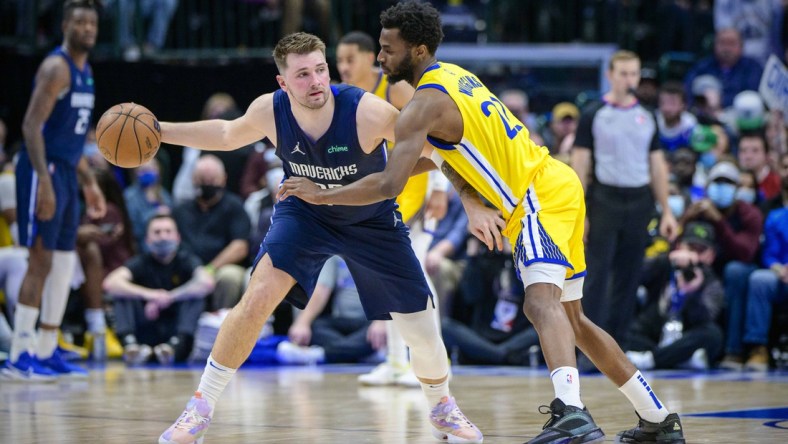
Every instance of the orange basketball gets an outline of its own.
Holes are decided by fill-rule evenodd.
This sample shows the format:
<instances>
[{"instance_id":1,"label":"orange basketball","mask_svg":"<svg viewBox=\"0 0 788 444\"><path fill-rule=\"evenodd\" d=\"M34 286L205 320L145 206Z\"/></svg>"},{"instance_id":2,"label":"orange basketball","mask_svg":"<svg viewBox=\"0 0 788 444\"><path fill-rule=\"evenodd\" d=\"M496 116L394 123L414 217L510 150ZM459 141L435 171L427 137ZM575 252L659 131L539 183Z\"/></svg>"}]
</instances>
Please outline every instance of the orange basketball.
<instances>
[{"instance_id":1,"label":"orange basketball","mask_svg":"<svg viewBox=\"0 0 788 444\"><path fill-rule=\"evenodd\" d=\"M114 106L105 112L99 120L96 129L97 144L101 153L110 163L125 168L133 168L145 163L154 157L160 145L161 135L159 123L155 116L145 107L134 103L123 103Z\"/></svg>"}]
</instances>

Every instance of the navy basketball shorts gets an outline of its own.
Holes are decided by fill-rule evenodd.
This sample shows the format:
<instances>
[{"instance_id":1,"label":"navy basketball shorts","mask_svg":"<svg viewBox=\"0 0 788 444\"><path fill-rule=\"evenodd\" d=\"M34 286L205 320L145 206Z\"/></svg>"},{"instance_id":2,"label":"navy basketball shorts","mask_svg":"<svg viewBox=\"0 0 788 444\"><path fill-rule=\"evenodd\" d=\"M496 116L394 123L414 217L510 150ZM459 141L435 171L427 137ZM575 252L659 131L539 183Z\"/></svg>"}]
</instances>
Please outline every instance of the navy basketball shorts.
<instances>
[{"instance_id":1,"label":"navy basketball shorts","mask_svg":"<svg viewBox=\"0 0 788 444\"><path fill-rule=\"evenodd\" d=\"M270 229L263 241L254 265L267 253L270 257L274 267L287 273L298 282L285 299L298 308L303 308L313 292L320 272L326 260L333 255L340 255L345 261L357 287L367 319L391 319L390 313L412 313L425 310L431 295L422 270L411 246L407 227L395 213L387 213L373 219L350 225L333 224L329 221L322 219L302 206L283 201L276 205Z\"/></svg>"},{"instance_id":2,"label":"navy basketball shorts","mask_svg":"<svg viewBox=\"0 0 788 444\"><path fill-rule=\"evenodd\" d=\"M39 182L38 174L34 171L27 155L21 154L16 169L17 220L20 245L30 247L34 245L36 238L40 236L46 249L51 250L71 251L75 249L77 233L80 217L79 186L77 180L75 167L67 163L59 161L48 161L47 165L54 189L56 206L53 218L47 221L41 221L36 217L37 193Z\"/></svg>"}]
</instances>

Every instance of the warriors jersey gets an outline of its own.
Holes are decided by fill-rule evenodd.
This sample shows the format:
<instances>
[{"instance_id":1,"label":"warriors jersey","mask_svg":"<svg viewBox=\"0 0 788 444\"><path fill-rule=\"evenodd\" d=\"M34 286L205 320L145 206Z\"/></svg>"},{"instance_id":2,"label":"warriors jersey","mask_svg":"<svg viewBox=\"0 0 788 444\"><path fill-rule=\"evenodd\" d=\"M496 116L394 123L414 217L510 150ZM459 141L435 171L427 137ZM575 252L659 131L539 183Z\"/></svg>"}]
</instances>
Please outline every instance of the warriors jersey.
<instances>
[{"instance_id":1,"label":"warriors jersey","mask_svg":"<svg viewBox=\"0 0 788 444\"><path fill-rule=\"evenodd\" d=\"M427 192L428 184L428 173L422 173L409 179L400 195L396 199L399 209L406 224L410 223L412 218L417 214L424 204ZM378 81L375 87L370 92L390 103L390 97L389 93L390 85L388 77L380 70Z\"/></svg>"},{"instance_id":2,"label":"warriors jersey","mask_svg":"<svg viewBox=\"0 0 788 444\"><path fill-rule=\"evenodd\" d=\"M510 238L520 230L520 223L524 212L521 203L537 173L550 159L547 148L539 146L530 140L528 130L503 104L475 75L456 65L439 62L426 68L416 89L435 88L449 95L456 104L462 116L464 132L459 144L451 144L431 137L427 138L441 157L487 200L502 211L507 226L503 233Z\"/></svg>"}]
</instances>

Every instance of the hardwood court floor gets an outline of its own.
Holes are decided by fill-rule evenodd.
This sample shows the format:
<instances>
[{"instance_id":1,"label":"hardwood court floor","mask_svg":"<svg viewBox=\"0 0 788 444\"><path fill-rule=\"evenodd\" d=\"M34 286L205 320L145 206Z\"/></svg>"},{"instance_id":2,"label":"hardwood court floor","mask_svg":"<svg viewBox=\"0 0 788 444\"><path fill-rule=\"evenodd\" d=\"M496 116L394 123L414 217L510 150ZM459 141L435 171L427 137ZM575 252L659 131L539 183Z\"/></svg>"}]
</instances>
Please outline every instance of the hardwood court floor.
<instances>
[{"instance_id":1,"label":"hardwood court floor","mask_svg":"<svg viewBox=\"0 0 788 444\"><path fill-rule=\"evenodd\" d=\"M252 368L241 370L220 401L205 443L377 443L396 444L433 442L426 420L426 407L420 389L358 387L355 377L370 367L342 366L321 366L309 368L287 367ZM92 370L88 380L31 385L0 380L0 443L153 443L180 413L198 382L201 369L126 369L119 363L111 363L104 369ZM695 374L682 372L654 372L646 374L662 400L672 409L681 413L689 443L788 443L788 372L761 375L728 373ZM455 367L452 388L465 414L485 432L485 443L522 443L538 433L548 416L537 413L538 405L549 403L553 396L546 370ZM611 443L617 432L635 425L636 418L626 398L601 376L582 376L583 399Z\"/></svg>"}]
</instances>

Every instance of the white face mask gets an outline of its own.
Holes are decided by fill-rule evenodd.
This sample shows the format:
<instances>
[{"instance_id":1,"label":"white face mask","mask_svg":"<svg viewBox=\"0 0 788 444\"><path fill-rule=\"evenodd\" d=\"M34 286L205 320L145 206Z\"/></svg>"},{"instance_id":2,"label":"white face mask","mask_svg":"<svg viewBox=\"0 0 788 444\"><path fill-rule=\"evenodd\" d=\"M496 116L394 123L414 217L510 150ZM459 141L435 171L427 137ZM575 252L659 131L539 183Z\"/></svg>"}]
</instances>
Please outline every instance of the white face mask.
<instances>
[{"instance_id":1,"label":"white face mask","mask_svg":"<svg viewBox=\"0 0 788 444\"><path fill-rule=\"evenodd\" d=\"M752 204L756 201L757 193L755 189L747 188L738 188L735 195L735 199L741 201Z\"/></svg>"}]
</instances>

